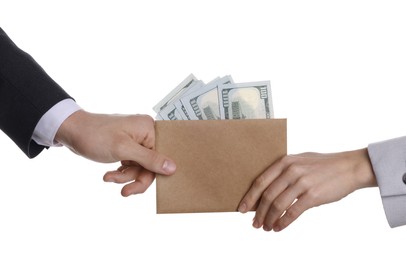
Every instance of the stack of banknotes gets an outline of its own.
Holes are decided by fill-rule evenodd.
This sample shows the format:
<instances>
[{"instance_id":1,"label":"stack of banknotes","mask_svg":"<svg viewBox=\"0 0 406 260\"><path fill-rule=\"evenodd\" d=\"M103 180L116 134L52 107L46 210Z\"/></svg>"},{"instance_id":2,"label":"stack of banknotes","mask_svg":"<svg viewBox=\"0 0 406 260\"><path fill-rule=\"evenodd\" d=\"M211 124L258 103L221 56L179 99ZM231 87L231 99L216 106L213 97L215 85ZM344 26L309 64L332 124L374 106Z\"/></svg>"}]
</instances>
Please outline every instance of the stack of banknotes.
<instances>
[{"instance_id":1,"label":"stack of banknotes","mask_svg":"<svg viewBox=\"0 0 406 260\"><path fill-rule=\"evenodd\" d=\"M236 119L265 119L274 117L270 81L264 81L240 83L235 83L230 75L216 78L206 84L191 74L159 102L153 108L157 115L156 120L203 120Z\"/></svg>"}]
</instances>

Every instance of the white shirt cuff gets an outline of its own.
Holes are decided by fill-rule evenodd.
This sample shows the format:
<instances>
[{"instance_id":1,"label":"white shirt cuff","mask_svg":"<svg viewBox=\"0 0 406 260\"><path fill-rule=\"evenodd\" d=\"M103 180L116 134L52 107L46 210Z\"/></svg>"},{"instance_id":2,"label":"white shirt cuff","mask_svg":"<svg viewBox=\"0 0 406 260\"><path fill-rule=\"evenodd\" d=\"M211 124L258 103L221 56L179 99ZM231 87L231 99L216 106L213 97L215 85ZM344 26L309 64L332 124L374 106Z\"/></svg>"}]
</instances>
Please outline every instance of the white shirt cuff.
<instances>
[{"instance_id":1,"label":"white shirt cuff","mask_svg":"<svg viewBox=\"0 0 406 260\"><path fill-rule=\"evenodd\" d=\"M74 100L69 98L70 99L65 99L56 104L43 115L39 121L34 131L32 138L37 144L49 147L50 146L62 146L54 140L56 134L59 128L64 121L71 115L75 112L81 109L81 108Z\"/></svg>"}]
</instances>

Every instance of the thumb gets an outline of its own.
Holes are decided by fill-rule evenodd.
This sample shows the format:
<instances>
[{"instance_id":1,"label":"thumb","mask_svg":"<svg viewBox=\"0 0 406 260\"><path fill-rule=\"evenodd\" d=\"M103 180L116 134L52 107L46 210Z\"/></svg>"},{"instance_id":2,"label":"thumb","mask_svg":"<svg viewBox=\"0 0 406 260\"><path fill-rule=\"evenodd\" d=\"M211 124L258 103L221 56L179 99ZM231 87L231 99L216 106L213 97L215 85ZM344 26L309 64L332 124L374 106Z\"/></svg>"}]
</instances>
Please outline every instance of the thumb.
<instances>
[{"instance_id":1,"label":"thumb","mask_svg":"<svg viewBox=\"0 0 406 260\"><path fill-rule=\"evenodd\" d=\"M135 145L130 145L125 148L121 150L121 155L119 160L128 160L135 161L146 169L152 172L165 175L172 175L176 169L176 165L174 161L166 156L161 154L156 151L150 149L138 144L139 143L132 143Z\"/></svg>"}]
</instances>

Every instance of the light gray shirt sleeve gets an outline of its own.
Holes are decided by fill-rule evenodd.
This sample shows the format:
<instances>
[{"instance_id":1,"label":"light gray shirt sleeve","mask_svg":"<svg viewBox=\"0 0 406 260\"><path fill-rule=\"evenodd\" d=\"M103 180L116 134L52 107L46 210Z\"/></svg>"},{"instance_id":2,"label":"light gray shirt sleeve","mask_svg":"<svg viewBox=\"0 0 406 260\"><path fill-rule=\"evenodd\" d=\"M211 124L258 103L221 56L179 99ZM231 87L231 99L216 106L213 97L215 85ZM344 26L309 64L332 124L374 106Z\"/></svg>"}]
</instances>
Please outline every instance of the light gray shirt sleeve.
<instances>
[{"instance_id":1,"label":"light gray shirt sleeve","mask_svg":"<svg viewBox=\"0 0 406 260\"><path fill-rule=\"evenodd\" d=\"M377 181L379 187L384 209L388 222L391 227L406 225L406 143L406 136L380 142L369 144L368 148L368 152Z\"/></svg>"}]
</instances>

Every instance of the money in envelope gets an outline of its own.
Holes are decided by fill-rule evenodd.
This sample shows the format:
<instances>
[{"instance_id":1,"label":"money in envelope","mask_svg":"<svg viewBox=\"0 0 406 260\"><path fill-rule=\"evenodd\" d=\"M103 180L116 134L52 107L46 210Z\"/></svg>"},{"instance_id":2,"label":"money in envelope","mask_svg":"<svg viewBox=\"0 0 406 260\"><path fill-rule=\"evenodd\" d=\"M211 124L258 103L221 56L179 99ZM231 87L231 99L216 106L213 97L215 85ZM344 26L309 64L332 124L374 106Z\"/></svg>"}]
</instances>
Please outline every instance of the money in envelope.
<instances>
[{"instance_id":1,"label":"money in envelope","mask_svg":"<svg viewBox=\"0 0 406 260\"><path fill-rule=\"evenodd\" d=\"M157 176L156 185L157 213L229 212L236 211L241 200L250 187L252 183L267 167L287 153L286 119L274 119L272 101L269 81L265 81L242 83L234 83L231 76L217 78L206 84L198 80L192 74L153 108L157 113L156 134L156 150L174 160L177 165L176 173L171 176Z\"/></svg>"}]
</instances>

